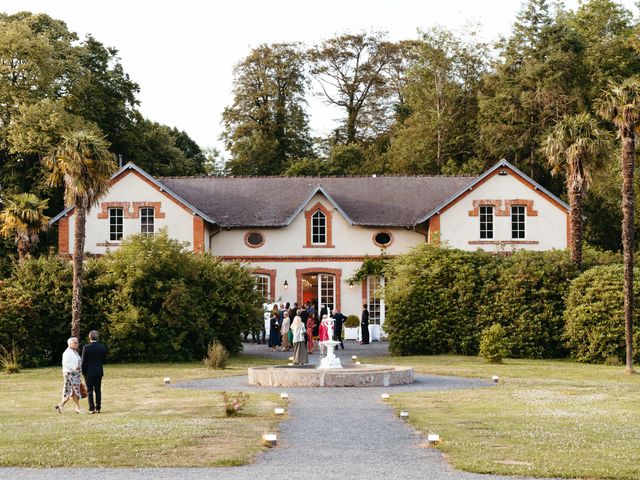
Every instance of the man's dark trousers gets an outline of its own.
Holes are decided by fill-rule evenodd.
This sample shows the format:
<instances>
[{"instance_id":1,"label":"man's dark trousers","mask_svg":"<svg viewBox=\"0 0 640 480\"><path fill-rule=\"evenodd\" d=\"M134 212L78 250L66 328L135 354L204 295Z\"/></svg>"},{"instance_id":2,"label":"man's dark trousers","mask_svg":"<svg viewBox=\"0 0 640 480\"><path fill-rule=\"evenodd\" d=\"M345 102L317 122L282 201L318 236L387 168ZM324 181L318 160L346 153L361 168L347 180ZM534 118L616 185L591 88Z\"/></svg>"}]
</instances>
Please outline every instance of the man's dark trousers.
<instances>
[{"instance_id":1,"label":"man's dark trousers","mask_svg":"<svg viewBox=\"0 0 640 480\"><path fill-rule=\"evenodd\" d=\"M88 397L89 407L89 411L95 411L99 412L101 409L101 386L102 376L93 377L89 376L90 377L85 376ZM94 401L94 392L95 394L95 404Z\"/></svg>"}]
</instances>

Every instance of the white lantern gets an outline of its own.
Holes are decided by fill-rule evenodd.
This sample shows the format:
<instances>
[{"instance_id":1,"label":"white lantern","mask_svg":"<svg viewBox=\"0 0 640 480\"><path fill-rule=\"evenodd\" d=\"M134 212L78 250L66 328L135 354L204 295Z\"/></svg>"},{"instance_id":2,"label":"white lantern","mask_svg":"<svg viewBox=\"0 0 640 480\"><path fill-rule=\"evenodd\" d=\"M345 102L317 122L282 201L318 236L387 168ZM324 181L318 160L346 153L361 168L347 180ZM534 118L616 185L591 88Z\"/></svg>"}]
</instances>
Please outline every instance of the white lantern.
<instances>
[{"instance_id":1,"label":"white lantern","mask_svg":"<svg viewBox=\"0 0 640 480\"><path fill-rule=\"evenodd\" d=\"M391 397L390 396L388 393L382 393L381 396L382 400L386 401L387 400Z\"/></svg>"},{"instance_id":2,"label":"white lantern","mask_svg":"<svg viewBox=\"0 0 640 480\"><path fill-rule=\"evenodd\" d=\"M402 410L400 413L400 417L404 419L408 418L409 414L409 412L405 410Z\"/></svg>"},{"instance_id":3,"label":"white lantern","mask_svg":"<svg viewBox=\"0 0 640 480\"><path fill-rule=\"evenodd\" d=\"M288 393L282 392L280 395L281 399L288 399Z\"/></svg>"},{"instance_id":4,"label":"white lantern","mask_svg":"<svg viewBox=\"0 0 640 480\"><path fill-rule=\"evenodd\" d=\"M275 415L279 416L284 415L285 411L285 409L281 407L276 407L274 410Z\"/></svg>"},{"instance_id":5,"label":"white lantern","mask_svg":"<svg viewBox=\"0 0 640 480\"><path fill-rule=\"evenodd\" d=\"M163 383L166 384L170 384L171 382L170 377L166 377L163 379Z\"/></svg>"}]
</instances>

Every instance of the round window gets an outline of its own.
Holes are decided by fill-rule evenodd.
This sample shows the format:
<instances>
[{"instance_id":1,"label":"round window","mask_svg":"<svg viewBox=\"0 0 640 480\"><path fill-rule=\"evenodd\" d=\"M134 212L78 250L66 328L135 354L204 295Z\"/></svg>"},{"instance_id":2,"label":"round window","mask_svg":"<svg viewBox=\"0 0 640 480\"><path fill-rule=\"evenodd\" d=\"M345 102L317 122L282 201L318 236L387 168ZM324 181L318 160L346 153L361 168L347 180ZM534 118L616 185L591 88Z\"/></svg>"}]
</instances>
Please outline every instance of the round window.
<instances>
[{"instance_id":1,"label":"round window","mask_svg":"<svg viewBox=\"0 0 640 480\"><path fill-rule=\"evenodd\" d=\"M383 246L386 246L391 243L391 236L389 233L385 232L380 232L375 235L374 239L376 244Z\"/></svg>"},{"instance_id":2,"label":"round window","mask_svg":"<svg viewBox=\"0 0 640 480\"><path fill-rule=\"evenodd\" d=\"M264 242L264 239L262 234L257 232L252 232L248 234L247 235L245 239L245 240L248 245L252 247L257 247L261 246Z\"/></svg>"}]
</instances>

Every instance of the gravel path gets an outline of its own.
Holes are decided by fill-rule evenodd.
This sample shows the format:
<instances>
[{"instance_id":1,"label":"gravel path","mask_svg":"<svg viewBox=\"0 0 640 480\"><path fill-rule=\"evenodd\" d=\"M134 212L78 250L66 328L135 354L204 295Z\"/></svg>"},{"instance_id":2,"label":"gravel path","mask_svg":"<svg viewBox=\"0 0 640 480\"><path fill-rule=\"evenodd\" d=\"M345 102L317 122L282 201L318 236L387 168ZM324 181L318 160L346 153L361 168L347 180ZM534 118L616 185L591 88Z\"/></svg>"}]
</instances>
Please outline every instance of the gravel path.
<instances>
[{"instance_id":1,"label":"gravel path","mask_svg":"<svg viewBox=\"0 0 640 480\"><path fill-rule=\"evenodd\" d=\"M225 468L87 469L0 469L0 479L57 480L115 479L140 480L202 480L209 479L240 480L264 478L347 479L381 480L395 477L400 479L475 480L505 479L509 477L470 474L453 470L437 450L424 447L425 438L398 418L389 406L381 402L380 393L384 391L391 394L406 391L474 388L491 385L485 381L451 377L417 376L415 384L383 388L288 388L289 398L288 419L281 424L278 447L258 455L255 462L249 466ZM246 377L225 378L185 382L174 387L211 390L278 391L283 389L247 386Z\"/></svg>"}]
</instances>

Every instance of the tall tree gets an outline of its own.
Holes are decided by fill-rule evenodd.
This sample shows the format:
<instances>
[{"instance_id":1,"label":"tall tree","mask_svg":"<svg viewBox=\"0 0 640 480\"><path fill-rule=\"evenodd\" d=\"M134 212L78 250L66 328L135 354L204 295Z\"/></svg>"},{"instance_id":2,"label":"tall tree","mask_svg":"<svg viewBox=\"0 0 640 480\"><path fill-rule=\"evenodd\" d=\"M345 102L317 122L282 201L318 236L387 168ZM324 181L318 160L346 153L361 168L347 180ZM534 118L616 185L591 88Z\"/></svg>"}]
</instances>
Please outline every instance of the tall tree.
<instances>
[{"instance_id":1,"label":"tall tree","mask_svg":"<svg viewBox=\"0 0 640 480\"><path fill-rule=\"evenodd\" d=\"M86 233L86 214L110 188L110 178L117 168L114 155L109 151L109 144L105 139L94 131L81 130L66 133L62 136L62 140L51 155L45 157L44 162L51 171L49 181L51 185L64 185L64 196L66 205L74 206L75 216L73 263L73 283L71 335L79 338L81 320L84 248Z\"/></svg>"},{"instance_id":2,"label":"tall tree","mask_svg":"<svg viewBox=\"0 0 640 480\"><path fill-rule=\"evenodd\" d=\"M373 33L345 34L331 38L310 50L311 70L322 90L322 95L327 103L342 108L345 116L341 123L341 132L344 144L348 144L386 129L391 119L387 90L387 79L384 72L391 59L391 44L387 41L384 33Z\"/></svg>"},{"instance_id":3,"label":"tall tree","mask_svg":"<svg viewBox=\"0 0 640 480\"><path fill-rule=\"evenodd\" d=\"M403 124L396 125L389 154L394 171L402 173L423 173L438 174L443 172L443 167L449 162L457 167L475 156L475 144L477 136L477 120L478 110L477 97L481 77L486 70L487 47L483 44L462 39L446 29L436 27L422 33L421 41L415 52L414 60L408 71L406 83L403 90L408 116Z\"/></svg>"},{"instance_id":4,"label":"tall tree","mask_svg":"<svg viewBox=\"0 0 640 480\"><path fill-rule=\"evenodd\" d=\"M482 156L495 159L505 158L524 170L536 180L549 184L548 169L540 148L545 132L565 115L583 111L583 92L586 79L582 60L583 46L577 33L566 24L562 10L551 14L548 0L529 0L518 16L511 37L499 44L500 57L494 66L494 72L485 78L479 99L480 144Z\"/></svg>"},{"instance_id":5,"label":"tall tree","mask_svg":"<svg viewBox=\"0 0 640 480\"><path fill-rule=\"evenodd\" d=\"M570 247L574 263L581 269L582 263L583 217L583 198L592 181L592 170L602 167L604 158L609 152L609 144L606 132L599 127L597 122L588 112L565 117L556 124L543 143L544 152L552 169L553 176L564 172L570 206L571 243Z\"/></svg>"},{"instance_id":6,"label":"tall tree","mask_svg":"<svg viewBox=\"0 0 640 480\"><path fill-rule=\"evenodd\" d=\"M233 174L281 174L292 160L312 155L306 107L305 93L308 82L305 73L305 55L298 44L292 42L258 46L241 62L234 68L234 100L232 105L224 110L222 117L225 130L221 137L231 154L231 159L227 164L228 171Z\"/></svg>"},{"instance_id":7,"label":"tall tree","mask_svg":"<svg viewBox=\"0 0 640 480\"><path fill-rule=\"evenodd\" d=\"M624 304L626 347L626 368L628 373L633 373L633 324L634 302L633 288L634 278L634 236L635 232L634 217L635 203L634 180L636 136L640 126L640 80L636 78L631 78L617 84L613 83L599 106L599 111L602 116L613 123L618 128L618 136L622 144L621 152L622 188L622 209L623 213L622 236L624 272Z\"/></svg>"},{"instance_id":8,"label":"tall tree","mask_svg":"<svg viewBox=\"0 0 640 480\"><path fill-rule=\"evenodd\" d=\"M42 200L30 193L8 195L4 202L4 208L0 213L0 236L7 238L13 237L18 251L19 259L22 260L31 253L38 243L40 233L48 230L48 223L49 217L43 214L47 207L48 200Z\"/></svg>"}]
</instances>

